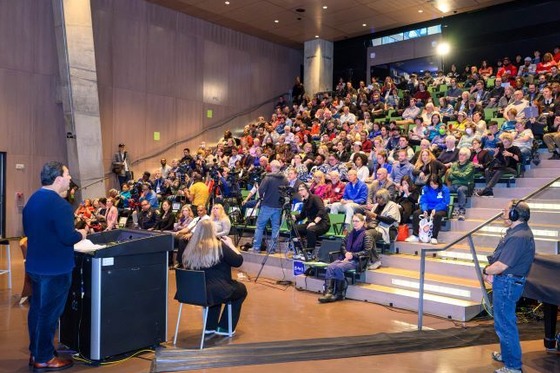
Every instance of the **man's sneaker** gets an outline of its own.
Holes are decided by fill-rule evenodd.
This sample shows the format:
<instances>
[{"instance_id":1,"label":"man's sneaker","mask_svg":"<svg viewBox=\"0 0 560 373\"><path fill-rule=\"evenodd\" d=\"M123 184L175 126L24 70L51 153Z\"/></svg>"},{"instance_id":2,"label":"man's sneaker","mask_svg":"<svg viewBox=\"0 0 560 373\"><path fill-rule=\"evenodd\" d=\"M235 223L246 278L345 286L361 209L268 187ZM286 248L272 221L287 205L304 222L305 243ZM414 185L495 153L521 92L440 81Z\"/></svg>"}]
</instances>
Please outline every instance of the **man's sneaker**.
<instances>
[{"instance_id":1,"label":"man's sneaker","mask_svg":"<svg viewBox=\"0 0 560 373\"><path fill-rule=\"evenodd\" d=\"M260 253L261 251L261 249L259 248L254 247L250 250L255 253Z\"/></svg>"},{"instance_id":2,"label":"man's sneaker","mask_svg":"<svg viewBox=\"0 0 560 373\"><path fill-rule=\"evenodd\" d=\"M208 330L205 330L204 334L206 335L210 335L216 333L216 330L212 330L206 329Z\"/></svg>"},{"instance_id":3,"label":"man's sneaker","mask_svg":"<svg viewBox=\"0 0 560 373\"><path fill-rule=\"evenodd\" d=\"M229 336L229 334L228 330L220 327L219 326L215 332L216 335L227 336ZM234 335L236 331L234 329L232 332L232 336Z\"/></svg>"},{"instance_id":4,"label":"man's sneaker","mask_svg":"<svg viewBox=\"0 0 560 373\"><path fill-rule=\"evenodd\" d=\"M409 236L409 237L405 239L405 242L419 242L419 238L417 236L413 235Z\"/></svg>"},{"instance_id":5,"label":"man's sneaker","mask_svg":"<svg viewBox=\"0 0 560 373\"><path fill-rule=\"evenodd\" d=\"M547 159L552 160L559 160L560 158L560 154L559 154L555 151L551 154L553 155L549 158Z\"/></svg>"},{"instance_id":6,"label":"man's sneaker","mask_svg":"<svg viewBox=\"0 0 560 373\"><path fill-rule=\"evenodd\" d=\"M373 270L375 270L381 267L382 266L382 262L379 260L376 261L368 267L368 269Z\"/></svg>"},{"instance_id":7,"label":"man's sneaker","mask_svg":"<svg viewBox=\"0 0 560 373\"><path fill-rule=\"evenodd\" d=\"M460 221L464 221L465 219L464 213L460 213L457 218L459 222Z\"/></svg>"},{"instance_id":8,"label":"man's sneaker","mask_svg":"<svg viewBox=\"0 0 560 373\"><path fill-rule=\"evenodd\" d=\"M520 369L516 369L504 367L501 368L496 370L495 369L494 373L522 373L524 372Z\"/></svg>"},{"instance_id":9,"label":"man's sneaker","mask_svg":"<svg viewBox=\"0 0 560 373\"><path fill-rule=\"evenodd\" d=\"M492 359L495 361L499 362L503 362L502 354L501 353L497 351L493 351L491 354Z\"/></svg>"},{"instance_id":10,"label":"man's sneaker","mask_svg":"<svg viewBox=\"0 0 560 373\"><path fill-rule=\"evenodd\" d=\"M452 218L458 218L458 217L460 214L458 209L454 209L452 213Z\"/></svg>"},{"instance_id":11,"label":"man's sneaker","mask_svg":"<svg viewBox=\"0 0 560 373\"><path fill-rule=\"evenodd\" d=\"M430 242L432 242L430 243L436 245L438 244L438 240L436 238L432 238Z\"/></svg>"}]
</instances>

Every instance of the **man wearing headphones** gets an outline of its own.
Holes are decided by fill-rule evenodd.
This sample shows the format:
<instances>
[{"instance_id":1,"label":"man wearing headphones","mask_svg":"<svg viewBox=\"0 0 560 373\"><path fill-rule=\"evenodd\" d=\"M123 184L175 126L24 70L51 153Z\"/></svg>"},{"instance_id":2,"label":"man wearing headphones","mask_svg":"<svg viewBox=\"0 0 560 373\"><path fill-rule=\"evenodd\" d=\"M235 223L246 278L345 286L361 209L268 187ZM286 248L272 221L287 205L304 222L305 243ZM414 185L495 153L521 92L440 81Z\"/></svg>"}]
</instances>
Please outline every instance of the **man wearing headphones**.
<instances>
[{"instance_id":1,"label":"man wearing headphones","mask_svg":"<svg viewBox=\"0 0 560 373\"><path fill-rule=\"evenodd\" d=\"M503 211L503 218L508 228L505 235L500 242L492 255L488 257L490 264L483 269L483 276L486 281L492 284L493 296L493 313L496 333L499 337L501 352L492 352L492 358L496 361L504 363L504 367L494 371L498 373L515 373L522 372L522 355L515 313L517 303L523 292L527 275L532 265L535 254L535 243L532 231L528 225L530 217L530 209L527 203L520 201L512 200Z\"/></svg>"}]
</instances>

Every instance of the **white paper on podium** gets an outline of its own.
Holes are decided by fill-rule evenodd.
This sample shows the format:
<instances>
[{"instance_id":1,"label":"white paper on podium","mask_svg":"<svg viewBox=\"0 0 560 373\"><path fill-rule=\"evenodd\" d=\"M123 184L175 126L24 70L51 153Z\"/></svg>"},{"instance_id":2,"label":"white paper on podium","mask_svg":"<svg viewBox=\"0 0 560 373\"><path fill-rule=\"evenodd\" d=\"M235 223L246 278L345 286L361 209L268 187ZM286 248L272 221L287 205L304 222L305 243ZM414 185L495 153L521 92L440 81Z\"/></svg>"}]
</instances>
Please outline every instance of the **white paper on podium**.
<instances>
[{"instance_id":1,"label":"white paper on podium","mask_svg":"<svg viewBox=\"0 0 560 373\"><path fill-rule=\"evenodd\" d=\"M87 239L84 239L74 245L74 251L85 253L89 252L93 252L95 251L106 247L106 245L98 245Z\"/></svg>"}]
</instances>

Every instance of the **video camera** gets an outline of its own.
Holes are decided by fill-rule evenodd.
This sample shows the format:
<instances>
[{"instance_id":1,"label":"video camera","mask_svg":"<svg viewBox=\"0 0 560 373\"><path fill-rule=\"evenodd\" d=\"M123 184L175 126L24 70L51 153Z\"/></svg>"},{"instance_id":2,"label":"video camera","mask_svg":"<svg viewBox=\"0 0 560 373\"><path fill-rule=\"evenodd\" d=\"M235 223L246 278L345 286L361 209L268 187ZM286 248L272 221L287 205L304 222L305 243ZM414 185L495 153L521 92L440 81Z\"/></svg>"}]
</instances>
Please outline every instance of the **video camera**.
<instances>
[{"instance_id":1,"label":"video camera","mask_svg":"<svg viewBox=\"0 0 560 373\"><path fill-rule=\"evenodd\" d=\"M283 206L285 209L287 205L291 210L291 202L294 194L294 190L292 187L288 186L280 186L278 189L280 194L279 201Z\"/></svg>"}]
</instances>

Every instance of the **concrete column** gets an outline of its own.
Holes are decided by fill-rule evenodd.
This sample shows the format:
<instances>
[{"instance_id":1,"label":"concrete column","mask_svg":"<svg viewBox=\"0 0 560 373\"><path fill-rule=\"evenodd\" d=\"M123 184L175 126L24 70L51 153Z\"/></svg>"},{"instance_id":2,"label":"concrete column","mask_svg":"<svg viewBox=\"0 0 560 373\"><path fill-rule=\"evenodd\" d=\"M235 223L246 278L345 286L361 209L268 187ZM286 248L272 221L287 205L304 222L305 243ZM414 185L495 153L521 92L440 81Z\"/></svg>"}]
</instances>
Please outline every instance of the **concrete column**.
<instances>
[{"instance_id":1,"label":"concrete column","mask_svg":"<svg viewBox=\"0 0 560 373\"><path fill-rule=\"evenodd\" d=\"M306 93L310 95L318 92L333 90L333 44L332 42L320 39L316 39L304 42L304 85Z\"/></svg>"},{"instance_id":2,"label":"concrete column","mask_svg":"<svg viewBox=\"0 0 560 373\"><path fill-rule=\"evenodd\" d=\"M105 195L104 174L104 168L102 162L102 143L94 43L90 0L52 0L60 77L60 92L64 113L67 137L67 151L69 168L75 182L82 187L81 198L93 198Z\"/></svg>"}]
</instances>

